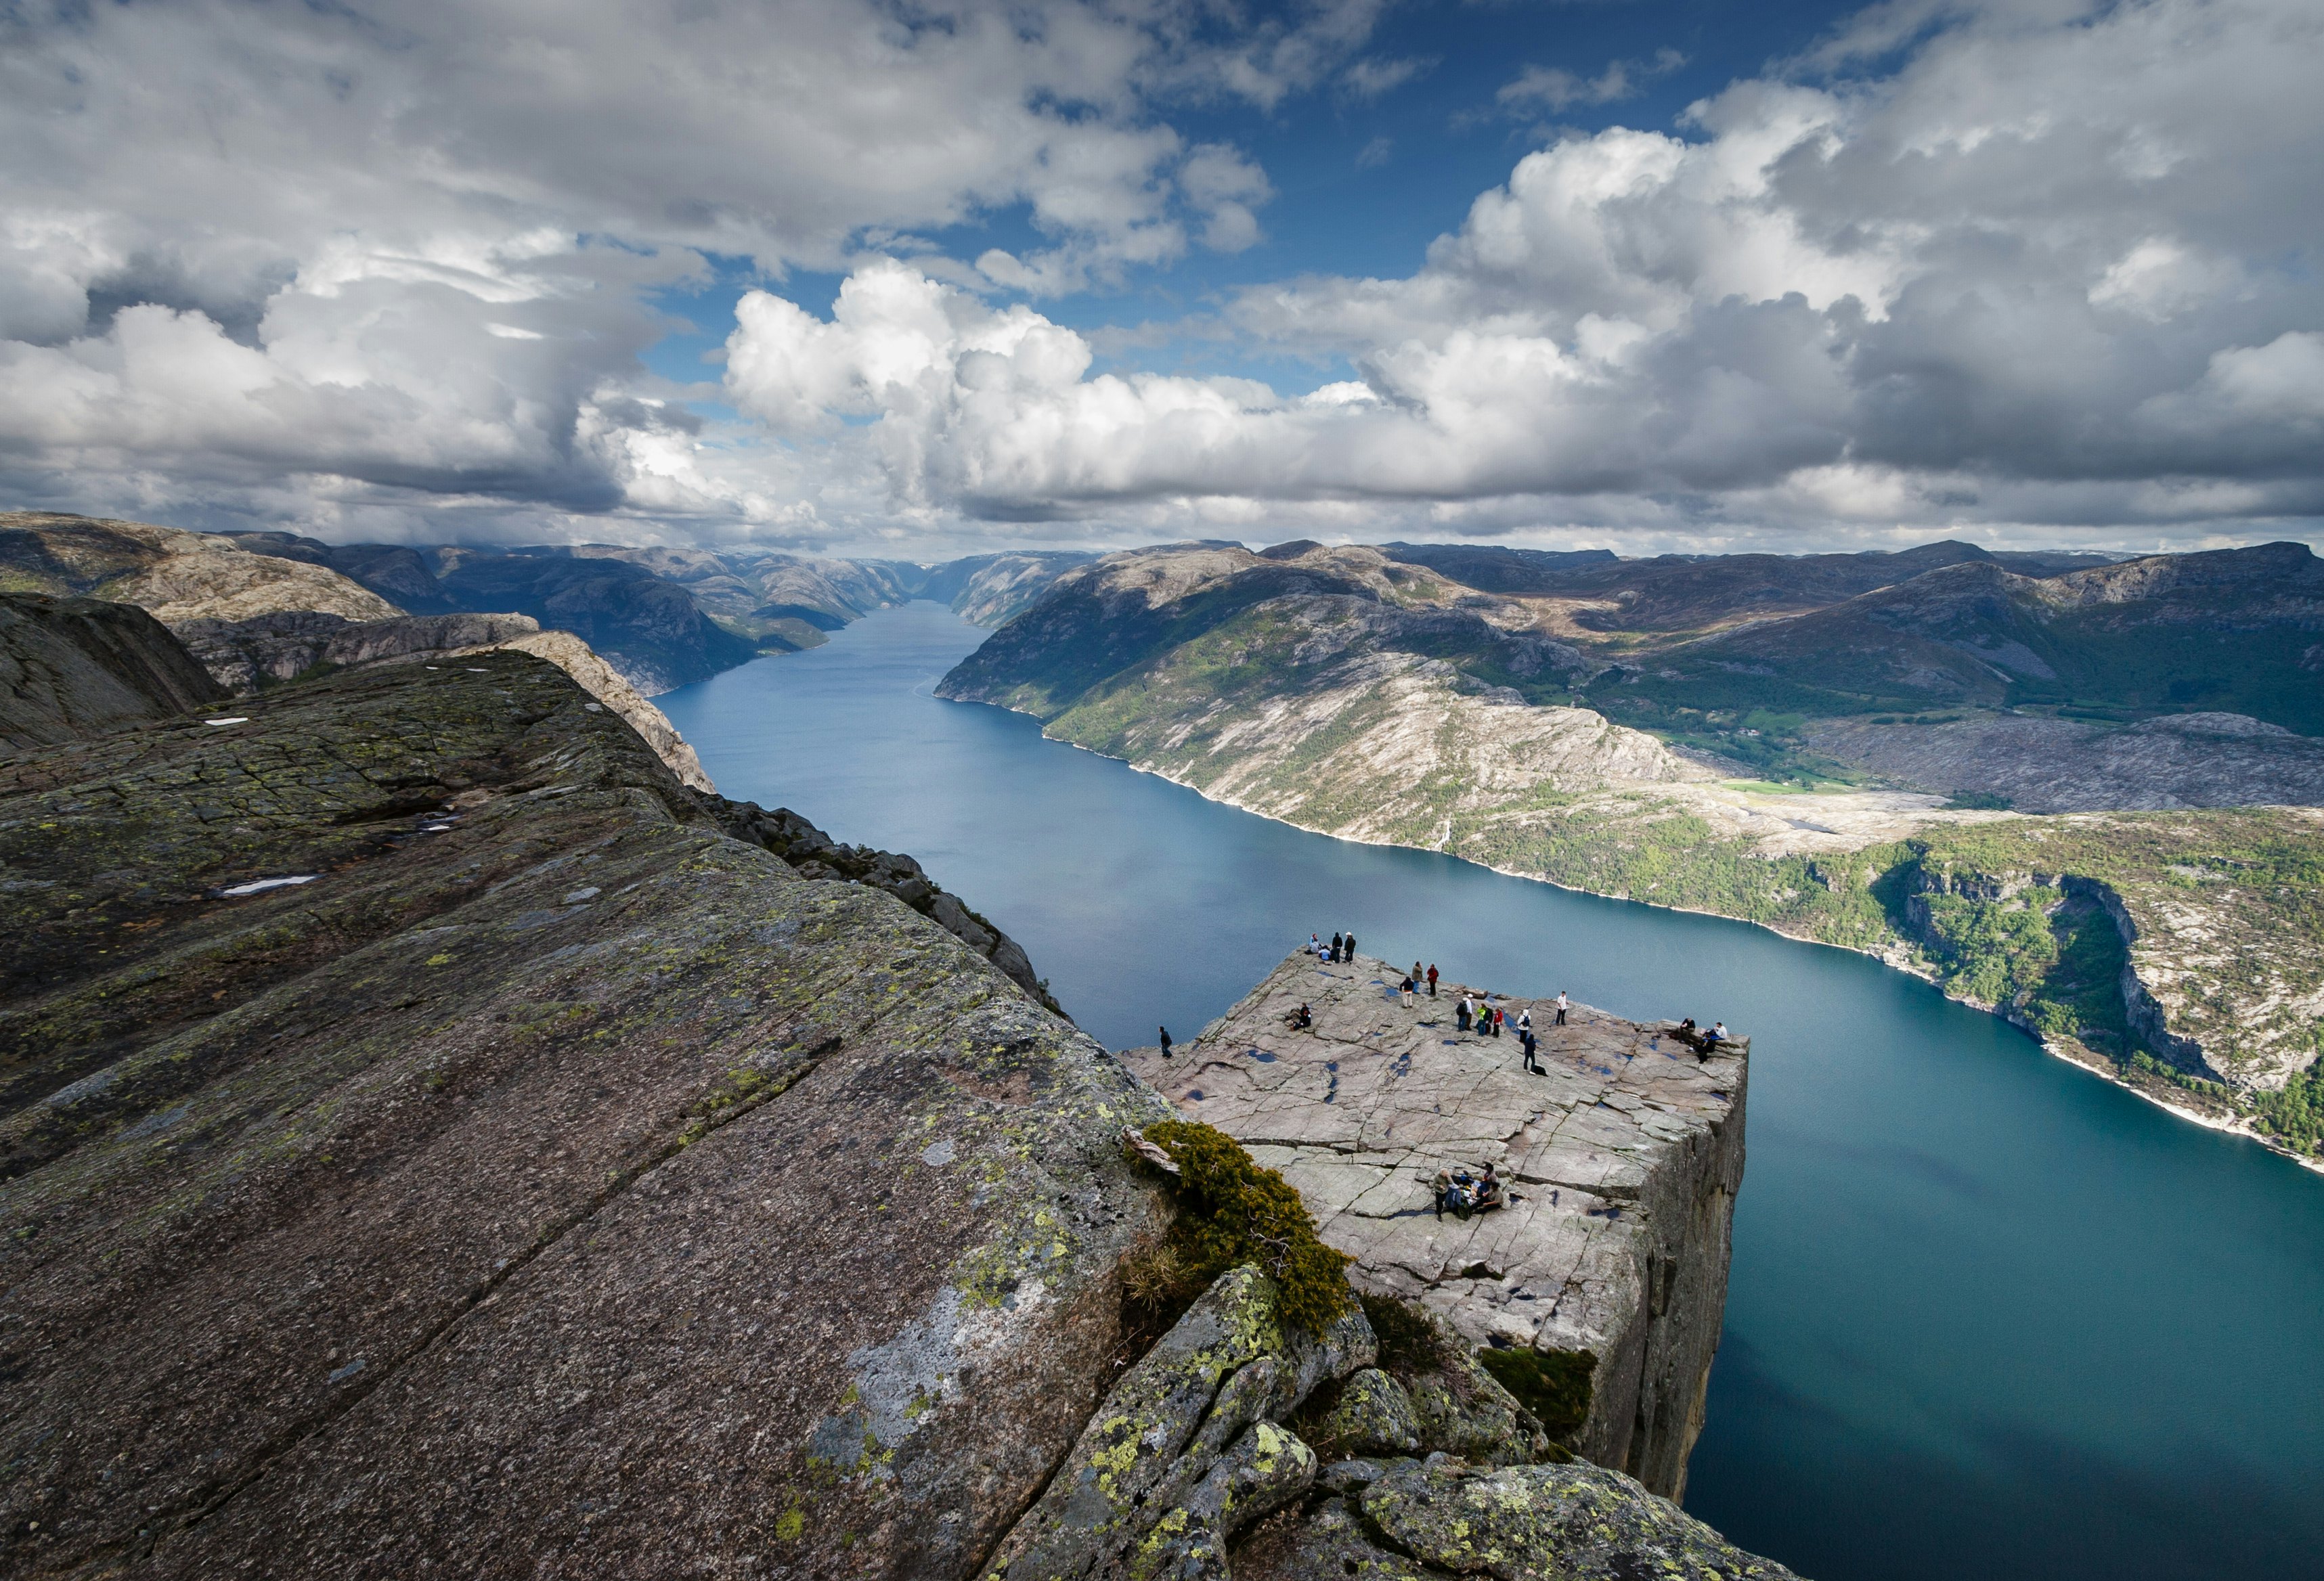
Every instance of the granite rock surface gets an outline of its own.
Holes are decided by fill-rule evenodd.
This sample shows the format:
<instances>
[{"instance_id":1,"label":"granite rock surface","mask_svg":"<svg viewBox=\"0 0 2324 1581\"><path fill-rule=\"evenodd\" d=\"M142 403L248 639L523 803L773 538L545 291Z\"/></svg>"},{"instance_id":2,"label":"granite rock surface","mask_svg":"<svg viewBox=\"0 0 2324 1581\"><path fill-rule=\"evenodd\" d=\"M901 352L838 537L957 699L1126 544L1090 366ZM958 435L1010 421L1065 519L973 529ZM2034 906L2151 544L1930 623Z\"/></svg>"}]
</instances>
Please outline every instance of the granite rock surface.
<instances>
[{"instance_id":1,"label":"granite rock surface","mask_svg":"<svg viewBox=\"0 0 2324 1581\"><path fill-rule=\"evenodd\" d=\"M1577 1006L1559 1028L1553 1003L1496 997L1511 1027L1530 1012L1545 1075L1525 1071L1515 1035L1492 1038L1456 1029L1457 983L1405 1003L1394 989L1403 972L1370 959L1333 966L1300 953L1168 1061L1151 1048L1124 1057L1184 1113L1225 1130L1298 1189L1326 1242L1357 1259L1350 1275L1363 1291L1415 1304L1459 1337L1562 1446L1674 1498L1681 1494L1722 1319L1732 1203L1741 1179L1748 1044L1703 1061L1661 1031ZM1471 1217L1437 1216L1433 1182L1441 1169L1479 1170L1489 1162L1513 1187L1508 1207ZM1303 1003L1312 1009L1313 1030L1294 1030L1290 1017Z\"/></svg>"},{"instance_id":2,"label":"granite rock surface","mask_svg":"<svg viewBox=\"0 0 2324 1581\"><path fill-rule=\"evenodd\" d=\"M0 593L0 754L60 743L181 713L224 700L224 691L160 623L137 607L89 599Z\"/></svg>"},{"instance_id":3,"label":"granite rock surface","mask_svg":"<svg viewBox=\"0 0 2324 1581\"><path fill-rule=\"evenodd\" d=\"M197 620L178 622L173 632L219 684L237 694L251 694L264 685L291 681L319 666L345 667L415 654L490 646L540 630L529 616L503 614L415 615L357 620L317 611L280 611L240 620Z\"/></svg>"},{"instance_id":4,"label":"granite rock surface","mask_svg":"<svg viewBox=\"0 0 2324 1581\"><path fill-rule=\"evenodd\" d=\"M817 878L726 826L763 813L690 791L614 712L538 657L501 650L432 669L414 662L341 672L237 704L243 724L174 719L0 760L0 1570L15 1576L972 1576L1082 1433L1122 1334L1120 1263L1163 1228L1166 1200L1118 1152L1120 1129L1170 1112L1116 1062L936 922L876 884Z\"/></svg>"}]
</instances>

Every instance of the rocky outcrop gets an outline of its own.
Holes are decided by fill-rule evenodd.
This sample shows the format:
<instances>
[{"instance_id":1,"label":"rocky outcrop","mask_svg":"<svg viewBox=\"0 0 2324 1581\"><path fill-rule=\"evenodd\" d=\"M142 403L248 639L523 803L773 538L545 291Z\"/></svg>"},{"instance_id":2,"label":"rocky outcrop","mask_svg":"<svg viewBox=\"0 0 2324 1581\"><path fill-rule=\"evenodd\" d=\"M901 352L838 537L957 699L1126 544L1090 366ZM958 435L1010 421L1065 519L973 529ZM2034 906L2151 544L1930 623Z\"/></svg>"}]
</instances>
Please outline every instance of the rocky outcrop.
<instances>
[{"instance_id":1,"label":"rocky outcrop","mask_svg":"<svg viewBox=\"0 0 2324 1581\"><path fill-rule=\"evenodd\" d=\"M440 656L448 662L497 650L526 652L552 663L580 685L601 705L622 718L684 784L697 791L709 792L714 788L696 753L659 709L632 686L627 677L577 638L566 631L536 631L503 638L488 648L450 649Z\"/></svg>"},{"instance_id":2,"label":"rocky outcrop","mask_svg":"<svg viewBox=\"0 0 2324 1581\"><path fill-rule=\"evenodd\" d=\"M1448 1576L1480 1575L1514 1581L1542 1577L1570 1581L1786 1581L1793 1574L1782 1566L1733 1548L1710 1528L1616 1474L1588 1465L1533 1465L1499 1468L1474 1467L1443 1456L1425 1462L1351 1463L1332 1469L1338 1496L1324 1501L1298 1525L1273 1534L1235 1566L1236 1581L1343 1581L1351 1575L1373 1581L1430 1581Z\"/></svg>"},{"instance_id":3,"label":"rocky outcrop","mask_svg":"<svg viewBox=\"0 0 2324 1581\"><path fill-rule=\"evenodd\" d=\"M265 685L290 682L319 667L338 668L417 654L492 646L539 632L539 623L526 616L505 614L450 614L355 620L317 611L279 612L236 621L201 620L179 622L172 630L218 684L236 694L250 694Z\"/></svg>"},{"instance_id":4,"label":"rocky outcrop","mask_svg":"<svg viewBox=\"0 0 2324 1581\"><path fill-rule=\"evenodd\" d=\"M1401 1388L1372 1364L1395 1347L1354 1315L1319 1337L1286 1326L1277 1315L1274 1283L1252 1267L1224 1273L1110 1391L1042 1497L1000 1545L988 1581L1340 1581L1351 1575L1416 1580L1461 1575L1623 1581L1651 1576L1704 1581L1783 1581L1788 1570L1738 1550L1629 1478L1592 1466L1469 1457L1448 1448L1431 1422L1410 1419L1398 1451L1367 1458L1335 1427L1358 1396Z\"/></svg>"},{"instance_id":5,"label":"rocky outcrop","mask_svg":"<svg viewBox=\"0 0 2324 1581\"><path fill-rule=\"evenodd\" d=\"M357 621L401 615L401 609L330 568L247 551L233 538L139 523L43 512L0 512L0 569L9 591L91 595L142 607L168 625L194 620L239 621L291 611L318 611Z\"/></svg>"},{"instance_id":6,"label":"rocky outcrop","mask_svg":"<svg viewBox=\"0 0 2324 1581\"><path fill-rule=\"evenodd\" d=\"M1166 1200L1118 1151L1119 1130L1169 1113L1116 1062L933 921L870 884L816 879L721 826L730 812L683 786L621 718L537 657L500 650L434 669L411 662L355 669L261 694L231 727L174 720L0 762L0 1567L14 1575L470 1576L742 1574L969 1577L1083 1433L1122 1337L1120 1263L1163 1227Z\"/></svg>"},{"instance_id":7,"label":"rocky outcrop","mask_svg":"<svg viewBox=\"0 0 2324 1581\"><path fill-rule=\"evenodd\" d=\"M1741 1181L1748 1043L1704 1061L1663 1033L1579 1007L1562 1028L1547 1003L1499 997L1510 1024L1531 1013L1547 1075L1523 1071L1515 1037L1466 1034L1456 1028L1457 984L1405 1005L1391 988L1403 975L1373 960L1336 966L1296 954L1193 1043L1167 1060L1151 1049L1124 1058L1185 1113L1232 1135L1300 1190L1326 1243L1357 1259L1350 1275L1364 1291L1416 1305L1455 1336L1557 1444L1674 1498L1682 1494L1723 1315L1733 1198ZM1513 1185L1509 1206L1471 1218L1433 1212L1437 1172L1493 1163ZM1290 1018L1305 1003L1314 1025L1296 1030Z\"/></svg>"},{"instance_id":8,"label":"rocky outcrop","mask_svg":"<svg viewBox=\"0 0 2324 1581\"><path fill-rule=\"evenodd\" d=\"M87 599L0 594L0 749L10 753L101 734L141 722L170 718L224 699L225 693L159 622L134 606Z\"/></svg>"}]
</instances>

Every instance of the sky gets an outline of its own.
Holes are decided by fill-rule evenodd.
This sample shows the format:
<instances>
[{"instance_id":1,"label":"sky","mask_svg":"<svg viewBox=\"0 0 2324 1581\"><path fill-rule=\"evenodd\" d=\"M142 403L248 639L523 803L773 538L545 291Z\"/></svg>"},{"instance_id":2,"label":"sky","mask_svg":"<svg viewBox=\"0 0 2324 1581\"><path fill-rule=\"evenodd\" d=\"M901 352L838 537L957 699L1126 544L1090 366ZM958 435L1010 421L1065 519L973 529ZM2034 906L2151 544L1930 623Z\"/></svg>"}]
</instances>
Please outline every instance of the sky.
<instances>
[{"instance_id":1,"label":"sky","mask_svg":"<svg viewBox=\"0 0 2324 1581\"><path fill-rule=\"evenodd\" d=\"M1324 0L1262 8L1213 0L12 0L0 5L0 504L214 528L287 528L336 541L668 543L936 558L1012 546L1111 547L1186 538L1472 541L1644 552L1888 547L1955 536L1999 546L2157 549L2324 536L2324 7L2310 0L1893 0L1877 6L1666 0Z\"/></svg>"}]
</instances>

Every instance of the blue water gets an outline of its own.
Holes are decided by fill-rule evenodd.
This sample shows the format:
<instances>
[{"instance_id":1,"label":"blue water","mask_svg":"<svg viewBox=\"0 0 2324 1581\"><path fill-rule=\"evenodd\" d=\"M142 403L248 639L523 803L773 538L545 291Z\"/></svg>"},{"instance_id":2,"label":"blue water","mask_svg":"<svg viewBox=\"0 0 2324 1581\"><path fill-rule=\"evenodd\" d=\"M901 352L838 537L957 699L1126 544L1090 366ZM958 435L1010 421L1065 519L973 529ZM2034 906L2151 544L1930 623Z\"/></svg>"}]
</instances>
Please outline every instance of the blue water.
<instances>
[{"instance_id":1,"label":"blue water","mask_svg":"<svg viewBox=\"0 0 2324 1581\"><path fill-rule=\"evenodd\" d=\"M1738 1200L1728 1319L1685 1504L1737 1541L1820 1581L2145 1581L2220 1577L2324 1578L2324 1180L2246 1143L2196 1128L2043 1053L2028 1036L1861 957L1789 942L1746 925L1563 892L1427 853L1352 846L1271 823L1041 736L1028 718L933 698L933 683L983 635L925 602L856 622L812 652L758 662L659 699L726 795L794 807L842 840L902 850L1014 934L1079 1023L1114 1048L1194 1034L1311 932L1354 931L1368 953L1435 962L1466 980L1526 995L1559 990L1625 1016L1720 1017L1753 1037L1747 1181Z\"/></svg>"}]
</instances>

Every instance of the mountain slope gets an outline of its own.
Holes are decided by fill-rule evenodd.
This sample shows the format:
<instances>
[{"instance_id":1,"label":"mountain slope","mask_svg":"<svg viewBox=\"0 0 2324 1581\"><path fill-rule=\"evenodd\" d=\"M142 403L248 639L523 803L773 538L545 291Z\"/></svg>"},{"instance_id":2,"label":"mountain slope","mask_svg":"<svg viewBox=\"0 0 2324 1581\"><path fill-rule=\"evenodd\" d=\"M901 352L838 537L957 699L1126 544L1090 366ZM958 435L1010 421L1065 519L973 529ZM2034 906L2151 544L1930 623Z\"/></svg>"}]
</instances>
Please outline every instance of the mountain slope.
<instances>
[{"instance_id":1,"label":"mountain slope","mask_svg":"<svg viewBox=\"0 0 2324 1581\"><path fill-rule=\"evenodd\" d=\"M1286 545L1262 555L1209 547L1129 552L1071 573L944 679L938 694L1033 712L1052 734L1163 774L1220 799L1331 834L1437 850L1591 891L1724 914L1880 955L2038 1030L2060 1051L2175 1104L2208 1108L2300 1150L2324 1148L2324 816L2299 808L2035 818L1957 807L1910 790L1840 786L1812 792L1749 782L1625 723L1618 707L1664 704L1663 723L1692 706L1695 734L1743 740L1774 697L1863 712L1891 688L1950 686L2006 699L2010 676L2104 676L2107 645L2144 640L2274 653L2308 638L2310 557L2274 547L2024 578L1987 557L1936 545L1948 565L1822 609L1614 662L1586 636L1550 640L1531 599L1483 593L1375 550ZM2324 787L2314 741L2238 715L2162 715L2099 753L2121 788L2143 768L2187 791ZM2237 775L2202 774L2172 743L2233 740ZM2004 731L1996 750L2039 754L2040 740ZM1616 703L1597 711L1565 704L1575 688ZM1892 722L1892 750L1928 734ZM2042 720L2096 740L2099 726ZM1834 731L1803 711L1788 728Z\"/></svg>"}]
</instances>

